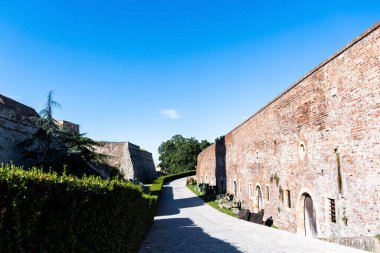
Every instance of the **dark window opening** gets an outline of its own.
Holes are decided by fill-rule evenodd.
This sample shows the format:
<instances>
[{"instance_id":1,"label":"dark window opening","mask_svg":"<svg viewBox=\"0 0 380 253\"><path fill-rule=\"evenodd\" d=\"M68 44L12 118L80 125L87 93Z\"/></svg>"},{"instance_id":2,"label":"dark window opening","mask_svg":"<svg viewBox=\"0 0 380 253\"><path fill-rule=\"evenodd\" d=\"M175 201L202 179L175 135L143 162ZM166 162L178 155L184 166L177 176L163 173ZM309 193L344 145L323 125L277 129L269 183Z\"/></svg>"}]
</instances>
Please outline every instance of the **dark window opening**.
<instances>
[{"instance_id":1,"label":"dark window opening","mask_svg":"<svg viewBox=\"0 0 380 253\"><path fill-rule=\"evenodd\" d=\"M291 201L290 190L286 190L287 203L287 207L290 208L291 208Z\"/></svg>"},{"instance_id":2,"label":"dark window opening","mask_svg":"<svg viewBox=\"0 0 380 253\"><path fill-rule=\"evenodd\" d=\"M330 218L331 222L336 223L336 210L335 199L329 199L330 205Z\"/></svg>"}]
</instances>

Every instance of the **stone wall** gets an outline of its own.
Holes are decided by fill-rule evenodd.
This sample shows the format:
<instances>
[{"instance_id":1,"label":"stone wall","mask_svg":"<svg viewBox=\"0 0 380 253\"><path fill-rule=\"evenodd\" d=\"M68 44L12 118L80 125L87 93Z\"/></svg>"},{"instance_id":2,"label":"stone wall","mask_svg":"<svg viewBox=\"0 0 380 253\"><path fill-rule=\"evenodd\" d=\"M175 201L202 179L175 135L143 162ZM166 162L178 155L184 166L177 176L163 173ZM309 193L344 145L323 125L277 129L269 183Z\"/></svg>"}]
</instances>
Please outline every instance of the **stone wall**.
<instances>
[{"instance_id":1,"label":"stone wall","mask_svg":"<svg viewBox=\"0 0 380 253\"><path fill-rule=\"evenodd\" d=\"M24 140L29 138L38 130L32 123L29 119L29 117L40 117L35 110L18 102L11 99L0 94L0 162L8 163L11 161L17 164L22 164L20 153L17 148L17 144Z\"/></svg>"},{"instance_id":2,"label":"stone wall","mask_svg":"<svg viewBox=\"0 0 380 253\"><path fill-rule=\"evenodd\" d=\"M73 131L77 133L80 133L80 126L77 124L63 120L55 120L57 124L60 128L67 129Z\"/></svg>"},{"instance_id":3,"label":"stone wall","mask_svg":"<svg viewBox=\"0 0 380 253\"><path fill-rule=\"evenodd\" d=\"M254 213L263 208L265 212L264 219L273 215L275 224L282 229L309 236L324 238L373 237L380 232L380 69L380 21L348 45L318 66L259 111L228 134L220 141L206 149L198 157L197 180L222 187L221 183L226 182L227 193L236 193L236 198ZM306 209L307 203L311 202L312 206Z\"/></svg>"},{"instance_id":4,"label":"stone wall","mask_svg":"<svg viewBox=\"0 0 380 253\"><path fill-rule=\"evenodd\" d=\"M40 117L34 109L2 95L0 95L0 162L7 163L12 162L17 165L21 165L26 167L34 165L32 163L28 164L21 155L20 149L18 149L17 144L32 137L32 135L38 131L38 128L31 122L30 117ZM108 178L114 176L116 172L115 168L119 170L124 174L126 179L136 179L145 182L149 182L156 178L156 173L154 164L152 154L146 151L141 150L139 146L126 142L107 142L97 151L111 156L107 166L94 166L91 168L104 178ZM67 127L79 133L79 125L67 121L61 120L56 123L63 127Z\"/></svg>"},{"instance_id":5,"label":"stone wall","mask_svg":"<svg viewBox=\"0 0 380 253\"><path fill-rule=\"evenodd\" d=\"M125 179L136 179L141 182L151 182L157 177L155 168L152 156L152 154L148 152L143 150L138 146L128 142L99 142L102 146L97 148L97 152L104 154L109 155L108 164L113 167L117 168L124 176Z\"/></svg>"}]
</instances>

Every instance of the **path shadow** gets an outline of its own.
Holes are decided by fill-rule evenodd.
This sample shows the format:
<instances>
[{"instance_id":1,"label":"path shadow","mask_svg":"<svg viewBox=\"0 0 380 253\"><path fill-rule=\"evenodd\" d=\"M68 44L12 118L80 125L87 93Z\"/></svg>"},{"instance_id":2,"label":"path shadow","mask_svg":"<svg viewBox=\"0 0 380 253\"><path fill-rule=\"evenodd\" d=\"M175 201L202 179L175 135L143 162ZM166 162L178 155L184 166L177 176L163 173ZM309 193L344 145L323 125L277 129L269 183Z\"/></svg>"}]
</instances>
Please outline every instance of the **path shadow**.
<instances>
[{"instance_id":1,"label":"path shadow","mask_svg":"<svg viewBox=\"0 0 380 253\"><path fill-rule=\"evenodd\" d=\"M187 198L175 199L173 199L173 189L171 186L165 185L162 192L157 211L156 216L162 216L179 214L180 213L180 209L185 208L200 206L204 205L205 204L203 200L196 196Z\"/></svg>"},{"instance_id":2,"label":"path shadow","mask_svg":"<svg viewBox=\"0 0 380 253\"><path fill-rule=\"evenodd\" d=\"M206 233L199 227L194 224L190 218L172 218L170 219L159 219L155 221L149 233L146 238L140 246L139 253L162 252L184 252L182 253L191 252L232 252L230 253L240 252L237 248L230 244L219 239L212 237Z\"/></svg>"}]
</instances>

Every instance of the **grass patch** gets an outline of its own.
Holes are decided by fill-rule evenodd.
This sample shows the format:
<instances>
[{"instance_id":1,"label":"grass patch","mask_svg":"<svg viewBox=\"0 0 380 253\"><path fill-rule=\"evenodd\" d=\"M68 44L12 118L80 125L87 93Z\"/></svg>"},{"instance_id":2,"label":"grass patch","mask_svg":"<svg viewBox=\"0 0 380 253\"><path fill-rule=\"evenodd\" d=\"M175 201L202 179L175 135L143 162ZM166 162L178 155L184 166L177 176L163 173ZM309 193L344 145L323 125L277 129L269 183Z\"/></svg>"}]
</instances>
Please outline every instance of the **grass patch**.
<instances>
[{"instance_id":1,"label":"grass patch","mask_svg":"<svg viewBox=\"0 0 380 253\"><path fill-rule=\"evenodd\" d=\"M380 239L380 234L378 234L375 236L379 241Z\"/></svg>"},{"instance_id":2,"label":"grass patch","mask_svg":"<svg viewBox=\"0 0 380 253\"><path fill-rule=\"evenodd\" d=\"M232 210L224 208L220 208L218 204L218 203L215 202L216 198L215 196L207 196L198 192L195 187L197 186L195 185L187 185L187 189L188 188L195 194L207 203L207 204L221 212L231 216L237 218L238 216L232 212Z\"/></svg>"},{"instance_id":3,"label":"grass patch","mask_svg":"<svg viewBox=\"0 0 380 253\"><path fill-rule=\"evenodd\" d=\"M182 172L175 174L170 174L163 176L160 177L155 180L154 181L150 187L150 195L157 200L159 199L163 186L164 183L167 182L177 179L181 178L195 175L196 171L195 170L192 170L188 171Z\"/></svg>"}]
</instances>

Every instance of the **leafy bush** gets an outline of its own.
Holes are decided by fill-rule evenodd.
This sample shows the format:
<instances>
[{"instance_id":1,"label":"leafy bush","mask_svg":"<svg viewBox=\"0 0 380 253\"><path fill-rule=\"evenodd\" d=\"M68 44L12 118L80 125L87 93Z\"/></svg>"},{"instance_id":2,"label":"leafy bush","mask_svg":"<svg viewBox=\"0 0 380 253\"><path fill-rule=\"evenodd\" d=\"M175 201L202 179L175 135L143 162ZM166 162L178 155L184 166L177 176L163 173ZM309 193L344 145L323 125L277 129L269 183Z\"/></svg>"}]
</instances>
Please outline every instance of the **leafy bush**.
<instances>
[{"instance_id":1,"label":"leafy bush","mask_svg":"<svg viewBox=\"0 0 380 253\"><path fill-rule=\"evenodd\" d=\"M206 140L200 142L193 137L191 138L186 138L181 135L174 135L171 139L164 142L158 148L161 171L172 174L192 170L196 167L197 157L199 153L211 144Z\"/></svg>"},{"instance_id":2,"label":"leafy bush","mask_svg":"<svg viewBox=\"0 0 380 253\"><path fill-rule=\"evenodd\" d=\"M191 176L196 174L196 172L195 170L191 170L189 171L183 172L175 174L171 174L163 176L160 177L153 182L150 188L150 195L156 198L159 198L162 188L164 183L167 182L184 177Z\"/></svg>"},{"instance_id":3,"label":"leafy bush","mask_svg":"<svg viewBox=\"0 0 380 253\"><path fill-rule=\"evenodd\" d=\"M94 176L81 178L53 173L45 173L35 168L29 171L22 170L11 165L0 165L0 252L136 252L143 235L151 224L156 203L156 199L142 193L141 188L119 180L103 180Z\"/></svg>"}]
</instances>

